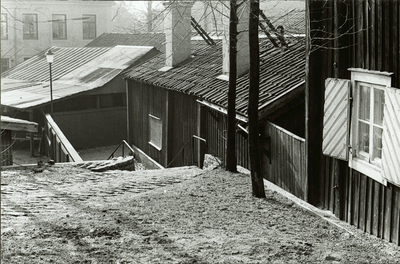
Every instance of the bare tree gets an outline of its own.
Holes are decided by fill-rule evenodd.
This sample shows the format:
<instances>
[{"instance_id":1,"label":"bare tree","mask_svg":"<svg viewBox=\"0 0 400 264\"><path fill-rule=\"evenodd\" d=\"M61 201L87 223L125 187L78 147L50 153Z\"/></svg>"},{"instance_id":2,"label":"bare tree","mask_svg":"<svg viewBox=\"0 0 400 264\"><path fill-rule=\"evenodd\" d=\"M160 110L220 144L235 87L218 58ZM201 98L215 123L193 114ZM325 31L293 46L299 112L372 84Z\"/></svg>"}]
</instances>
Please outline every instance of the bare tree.
<instances>
[{"instance_id":1,"label":"bare tree","mask_svg":"<svg viewBox=\"0 0 400 264\"><path fill-rule=\"evenodd\" d=\"M237 70L237 37L238 33L237 28L238 23L237 10L238 6L237 4L237 0L230 0L230 8L229 31L229 80L228 103L228 107L227 111L228 117L227 145L227 151L226 170L233 172L237 172L236 151L235 137L236 135L236 109L235 105L236 101L236 92Z\"/></svg>"},{"instance_id":2,"label":"bare tree","mask_svg":"<svg viewBox=\"0 0 400 264\"><path fill-rule=\"evenodd\" d=\"M258 107L259 99L259 64L260 66L259 51L258 26L259 22L259 0L250 0L249 34L250 52L250 74L249 97L248 109L249 127L249 152L251 169L252 191L252 195L260 198L265 197L265 194L263 178L261 172L261 165L259 145Z\"/></svg>"}]
</instances>

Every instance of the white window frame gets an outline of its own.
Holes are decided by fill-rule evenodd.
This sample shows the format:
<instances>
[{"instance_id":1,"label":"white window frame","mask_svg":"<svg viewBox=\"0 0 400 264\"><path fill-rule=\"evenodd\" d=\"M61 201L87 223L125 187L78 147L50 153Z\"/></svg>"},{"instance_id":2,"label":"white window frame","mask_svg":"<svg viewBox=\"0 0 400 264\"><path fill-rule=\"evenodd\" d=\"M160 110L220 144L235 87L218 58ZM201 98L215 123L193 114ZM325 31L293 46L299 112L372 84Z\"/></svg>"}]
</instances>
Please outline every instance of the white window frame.
<instances>
[{"instance_id":1,"label":"white window frame","mask_svg":"<svg viewBox=\"0 0 400 264\"><path fill-rule=\"evenodd\" d=\"M8 18L6 13L1 13L1 40L7 40L8 38Z\"/></svg>"},{"instance_id":2,"label":"white window frame","mask_svg":"<svg viewBox=\"0 0 400 264\"><path fill-rule=\"evenodd\" d=\"M163 150L162 149L162 145L163 129L162 119L150 114L149 115L149 141L148 143L159 151ZM156 132L155 129L162 130L160 131ZM159 134L160 136L158 137L155 135Z\"/></svg>"},{"instance_id":3,"label":"white window frame","mask_svg":"<svg viewBox=\"0 0 400 264\"><path fill-rule=\"evenodd\" d=\"M368 86L384 90L386 87L391 87L391 73L385 72L373 71L355 68L350 68L351 73L352 95L352 113L350 133L350 141L351 145L349 159L349 167L360 172L385 185L387 185L386 179L384 179L381 167L379 164L374 164L357 157L358 145L359 98L359 90L360 84L367 84ZM373 110L373 104L370 103L370 114ZM373 89L371 95L371 102L373 102ZM371 145L369 149L374 148ZM372 137L371 132L369 137Z\"/></svg>"}]
</instances>

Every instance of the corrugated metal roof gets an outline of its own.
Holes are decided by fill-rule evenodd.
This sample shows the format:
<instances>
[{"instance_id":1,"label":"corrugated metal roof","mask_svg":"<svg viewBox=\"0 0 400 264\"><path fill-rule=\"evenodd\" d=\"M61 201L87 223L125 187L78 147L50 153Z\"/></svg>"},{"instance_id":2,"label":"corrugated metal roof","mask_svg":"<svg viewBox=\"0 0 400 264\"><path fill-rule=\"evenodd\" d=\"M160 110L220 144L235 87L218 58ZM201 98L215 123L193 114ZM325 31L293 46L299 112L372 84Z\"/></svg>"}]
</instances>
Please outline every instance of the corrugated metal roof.
<instances>
[{"instance_id":1,"label":"corrugated metal roof","mask_svg":"<svg viewBox=\"0 0 400 264\"><path fill-rule=\"evenodd\" d=\"M51 49L55 56L54 62L52 64L52 78L55 80L76 69L111 49L110 47L95 48L75 47L52 47ZM33 57L17 65L1 74L1 78L31 81L48 82L49 80L49 65L47 62L45 54L48 51L46 50L39 53Z\"/></svg>"},{"instance_id":2,"label":"corrugated metal roof","mask_svg":"<svg viewBox=\"0 0 400 264\"><path fill-rule=\"evenodd\" d=\"M54 64L65 65L66 69L57 68L57 78L53 78L53 100L55 100L73 95L82 92L88 91L102 86L117 76L123 70L129 67L146 54L150 52L159 53L152 47L117 46L112 48L90 48L86 47L82 48L52 48L55 58ZM41 53L34 57L31 61L27 61L20 64L18 68L20 70L13 69L12 73L1 79L1 104L12 107L23 109L35 107L50 102L50 90L48 81L42 81L42 77L35 78L34 72L40 73L35 70L35 64L38 69L42 65L48 65L45 56ZM79 67L67 65L75 61ZM49 74L49 69L47 68L42 70ZM18 79L10 78L11 77L19 77ZM78 53L76 49L82 49ZM92 59L87 60L88 56ZM93 56L94 52L97 56ZM98 52L101 50L105 52ZM24 65L29 69L27 70Z\"/></svg>"},{"instance_id":3,"label":"corrugated metal roof","mask_svg":"<svg viewBox=\"0 0 400 264\"><path fill-rule=\"evenodd\" d=\"M130 34L126 33L104 33L86 45L86 47L112 47L118 45L143 46L153 46L159 50L159 51L164 52L165 50L165 45L166 39L164 33L134 33Z\"/></svg>"},{"instance_id":4,"label":"corrugated metal roof","mask_svg":"<svg viewBox=\"0 0 400 264\"><path fill-rule=\"evenodd\" d=\"M218 105L227 108L227 102L228 82L215 78L222 74L222 48L220 43L215 46L209 46L204 41L192 40L192 57L183 62L179 65L165 72L157 71L165 65L165 59L163 54L155 57L146 62L124 72L126 77L139 81L197 96L210 102ZM282 95L292 88L301 85L305 79L305 40L297 38L288 39L289 45L289 49L285 51L273 47L269 40L262 40L260 44L260 88L259 105L261 106L268 102L270 102ZM249 81L248 74L237 79L237 93L236 108L239 113L247 115Z\"/></svg>"}]
</instances>

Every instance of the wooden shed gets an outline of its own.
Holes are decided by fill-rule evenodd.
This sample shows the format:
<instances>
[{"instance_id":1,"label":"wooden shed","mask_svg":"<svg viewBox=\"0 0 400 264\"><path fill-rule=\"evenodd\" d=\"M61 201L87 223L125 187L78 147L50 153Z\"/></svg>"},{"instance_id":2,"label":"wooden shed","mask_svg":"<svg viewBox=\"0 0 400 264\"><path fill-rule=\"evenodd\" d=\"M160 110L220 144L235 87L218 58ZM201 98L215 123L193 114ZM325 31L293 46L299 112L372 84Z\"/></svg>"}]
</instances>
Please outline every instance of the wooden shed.
<instances>
[{"instance_id":1,"label":"wooden shed","mask_svg":"<svg viewBox=\"0 0 400 264\"><path fill-rule=\"evenodd\" d=\"M45 51L7 71L2 74L1 83L2 109L7 115L37 122L41 127L45 127L44 113L50 113L53 104L52 118L72 144L75 149L82 149L119 144L126 137L126 91L125 82L120 74L123 70L140 63L159 53L155 48L148 46L125 46L121 45L106 47L52 47L55 58L52 64L52 89L50 89L49 76L49 66L46 60ZM53 100L51 101L50 90L52 90ZM41 139L40 135L34 138ZM24 134L19 138L25 138Z\"/></svg>"},{"instance_id":2,"label":"wooden shed","mask_svg":"<svg viewBox=\"0 0 400 264\"><path fill-rule=\"evenodd\" d=\"M34 133L38 131L38 124L34 122L30 122L25 120L13 118L6 116L1 116L1 144L0 142L1 148L1 166L13 165L13 155L12 150L14 142L12 138L12 132L17 131L21 131L25 132Z\"/></svg>"},{"instance_id":3,"label":"wooden shed","mask_svg":"<svg viewBox=\"0 0 400 264\"><path fill-rule=\"evenodd\" d=\"M201 164L200 152L204 151L217 157L224 163L226 155L226 140L227 118L226 114L228 82L217 78L221 74L222 64L222 51L220 43L215 46L211 46L200 40L192 40L192 57L179 65L164 72L159 71L165 64L165 55L160 54L152 59L125 72L128 85L128 118L129 142L146 153L164 167ZM288 50L283 52L272 45L267 38L261 41L261 63L260 76L261 80L260 95L260 117L263 121L261 127L268 127L268 119L299 137L304 136L304 71L305 47L303 39L292 39ZM237 97L237 154L238 164L249 169L247 134L248 74L238 78ZM260 128L262 132L266 128ZM270 169L265 167L266 172Z\"/></svg>"},{"instance_id":4,"label":"wooden shed","mask_svg":"<svg viewBox=\"0 0 400 264\"><path fill-rule=\"evenodd\" d=\"M399 49L400 39L400 3L396 1L344 0L336 1L308 0L309 30L308 73L306 93L307 103L306 110L307 116L306 133L307 167L309 187L309 201L333 212L341 219L369 233L400 245L400 54Z\"/></svg>"}]
</instances>

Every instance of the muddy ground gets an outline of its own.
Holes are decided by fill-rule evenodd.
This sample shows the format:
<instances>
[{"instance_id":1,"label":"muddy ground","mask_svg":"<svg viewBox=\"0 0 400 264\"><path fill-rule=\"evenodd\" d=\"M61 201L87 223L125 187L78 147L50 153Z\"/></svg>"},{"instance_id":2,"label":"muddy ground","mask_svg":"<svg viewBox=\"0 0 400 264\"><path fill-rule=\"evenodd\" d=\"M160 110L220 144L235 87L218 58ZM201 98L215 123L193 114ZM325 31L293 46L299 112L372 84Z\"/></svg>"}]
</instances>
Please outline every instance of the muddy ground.
<instances>
[{"instance_id":1,"label":"muddy ground","mask_svg":"<svg viewBox=\"0 0 400 264\"><path fill-rule=\"evenodd\" d=\"M190 168L184 170L160 171L94 173L74 166L54 166L41 173L35 173L30 169L2 171L1 194L2 213L1 226L1 263L395 263L400 261L400 247L364 233L344 223L345 229L340 228L305 210L290 200L271 190L266 190L266 199L252 198L249 175L228 173L221 169L206 171Z\"/></svg>"}]
</instances>

